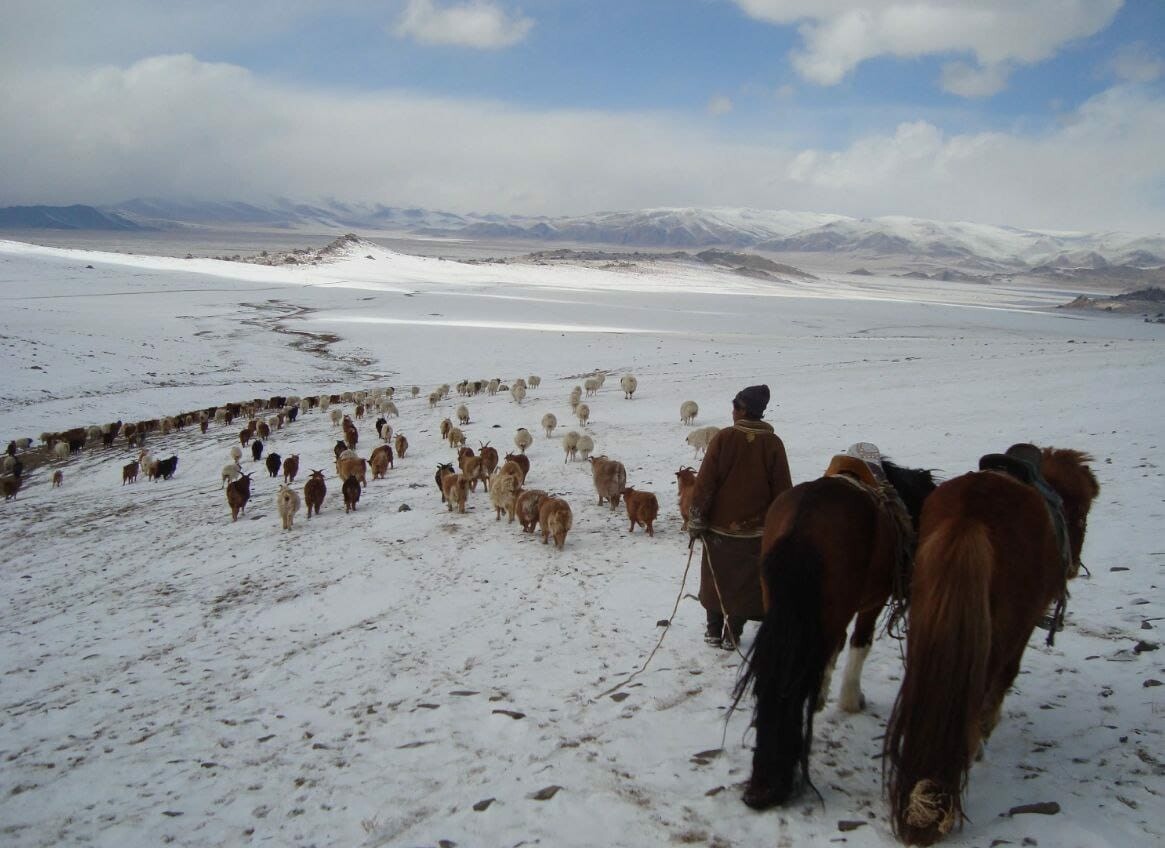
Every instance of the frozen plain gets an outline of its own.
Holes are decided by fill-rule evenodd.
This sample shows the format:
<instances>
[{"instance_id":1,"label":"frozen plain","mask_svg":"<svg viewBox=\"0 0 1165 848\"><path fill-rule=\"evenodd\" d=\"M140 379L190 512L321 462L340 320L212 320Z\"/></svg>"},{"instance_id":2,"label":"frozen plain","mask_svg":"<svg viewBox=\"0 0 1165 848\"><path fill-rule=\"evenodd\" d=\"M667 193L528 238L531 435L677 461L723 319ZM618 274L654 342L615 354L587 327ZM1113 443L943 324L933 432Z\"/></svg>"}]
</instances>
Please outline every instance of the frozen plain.
<instances>
[{"instance_id":1,"label":"frozen plain","mask_svg":"<svg viewBox=\"0 0 1165 848\"><path fill-rule=\"evenodd\" d=\"M767 416L786 443L795 483L818 476L833 452L870 440L898 462L953 477L1017 440L1090 451L1101 486L1083 555L1092 577L1075 582L1066 629L1049 650L1037 633L986 755L970 774L969 822L945 844L1145 845L1165 835L1162 713L1163 653L1133 648L1161 641L1165 480L1159 467L1165 394L1162 328L1133 318L1053 310L1071 294L1035 289L826 274L817 280L776 284L671 262L612 269L532 265L469 265L361 246L331 265L292 269L0 244L0 333L5 365L0 391L0 434L6 439L120 418L128 421L273 394L313 394L394 385L410 450L385 481L370 482L357 514L344 516L334 480L322 516L282 533L273 503L274 482L260 472L246 518L233 525L217 477L238 427L155 438L154 453L181 457L174 480L120 487L127 448L86 452L64 464L65 487L52 491L42 466L0 520L5 592L0 639L0 835L10 845L736 845L894 845L881 795L881 737L901 668L897 642L878 640L866 669L867 712L849 717L829 702L818 723L811 771L824 800L806 794L787 810L756 815L738 800L750 763L747 710L726 716L739 658L704 646L699 603L685 596L653 664L614 699L599 695L638 668L657 640L679 592L688 550L675 505L674 471L694 462L677 409L688 398L700 403L698 425L728 423L730 397L746 383L768 382L774 397ZM506 448L519 425L533 432L531 484L565 496L576 522L562 553L496 520L480 490L465 516L446 513L431 480L435 464L453 459L435 432L460 399L430 409L423 396L440 382L539 374L543 378L520 407L506 396L470 398L467 438ZM624 461L632 485L656 491L663 508L655 539L628 533L624 514L595 506L587 465L563 463L559 436L571 428L568 390L596 367L615 376L590 403L596 451ZM301 467L329 469L336 430L316 411L273 436L268 449L302 455ZM1013 805L1057 800L1057 816L1003 816ZM630 371L640 378L635 400L624 401L616 377ZM537 425L547 410L561 423L548 440ZM370 418L361 427L362 455L376 442ZM399 399L415 383L422 398Z\"/></svg>"}]
</instances>

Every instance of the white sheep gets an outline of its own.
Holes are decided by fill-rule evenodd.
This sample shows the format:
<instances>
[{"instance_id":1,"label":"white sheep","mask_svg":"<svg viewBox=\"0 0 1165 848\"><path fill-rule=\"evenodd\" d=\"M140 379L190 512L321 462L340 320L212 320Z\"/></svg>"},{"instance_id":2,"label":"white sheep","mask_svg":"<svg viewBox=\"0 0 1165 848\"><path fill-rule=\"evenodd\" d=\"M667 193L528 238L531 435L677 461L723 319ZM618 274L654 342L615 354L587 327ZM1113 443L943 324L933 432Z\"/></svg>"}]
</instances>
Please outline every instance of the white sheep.
<instances>
[{"instance_id":1,"label":"white sheep","mask_svg":"<svg viewBox=\"0 0 1165 848\"><path fill-rule=\"evenodd\" d=\"M410 387L410 393L413 398L419 397L420 390L419 386L414 385Z\"/></svg>"},{"instance_id":2,"label":"white sheep","mask_svg":"<svg viewBox=\"0 0 1165 848\"><path fill-rule=\"evenodd\" d=\"M606 373L601 371L596 370L593 374L594 378L598 379L600 388L604 385L605 381Z\"/></svg>"},{"instance_id":3,"label":"white sheep","mask_svg":"<svg viewBox=\"0 0 1165 848\"><path fill-rule=\"evenodd\" d=\"M343 418L343 412L341 408L338 407L330 411L330 418L333 426L340 426Z\"/></svg>"},{"instance_id":4,"label":"white sheep","mask_svg":"<svg viewBox=\"0 0 1165 848\"><path fill-rule=\"evenodd\" d=\"M585 426L589 419L590 409L588 405L580 402L575 409L575 413L581 426Z\"/></svg>"},{"instance_id":5,"label":"white sheep","mask_svg":"<svg viewBox=\"0 0 1165 848\"><path fill-rule=\"evenodd\" d=\"M447 438L450 446L454 448L459 448L465 444L465 435L459 427L451 427L447 434Z\"/></svg>"},{"instance_id":6,"label":"white sheep","mask_svg":"<svg viewBox=\"0 0 1165 848\"><path fill-rule=\"evenodd\" d=\"M221 472L222 484L221 489L242 475L241 467L236 463L229 463L224 465Z\"/></svg>"},{"instance_id":7,"label":"white sheep","mask_svg":"<svg viewBox=\"0 0 1165 848\"><path fill-rule=\"evenodd\" d=\"M541 378L537 375L531 375L528 379L528 388L536 388L540 386Z\"/></svg>"},{"instance_id":8,"label":"white sheep","mask_svg":"<svg viewBox=\"0 0 1165 848\"><path fill-rule=\"evenodd\" d=\"M686 443L694 448L694 458L701 451L705 451L709 444L720 428L715 426L705 426L707 427L698 428L690 432L686 438Z\"/></svg>"},{"instance_id":9,"label":"white sheep","mask_svg":"<svg viewBox=\"0 0 1165 848\"><path fill-rule=\"evenodd\" d=\"M541 420L541 425L545 432L547 437L548 438L552 437L552 434L557 425L557 417L552 413L546 413Z\"/></svg>"},{"instance_id":10,"label":"white sheep","mask_svg":"<svg viewBox=\"0 0 1165 848\"><path fill-rule=\"evenodd\" d=\"M54 458L61 460L66 460L69 458L70 452L68 441L61 440L54 443L52 451Z\"/></svg>"},{"instance_id":11,"label":"white sheep","mask_svg":"<svg viewBox=\"0 0 1165 848\"><path fill-rule=\"evenodd\" d=\"M579 433L572 430L563 436L562 443L565 455L564 462L576 460L577 456L577 448L580 437Z\"/></svg>"},{"instance_id":12,"label":"white sheep","mask_svg":"<svg viewBox=\"0 0 1165 848\"><path fill-rule=\"evenodd\" d=\"M281 484L276 495L276 506L282 521L282 529L287 530L292 530L294 515L299 511L301 504L300 496L297 491L285 484Z\"/></svg>"},{"instance_id":13,"label":"white sheep","mask_svg":"<svg viewBox=\"0 0 1165 848\"><path fill-rule=\"evenodd\" d=\"M487 387L487 393L491 396L497 395L500 385L500 380L496 378L488 380Z\"/></svg>"},{"instance_id":14,"label":"white sheep","mask_svg":"<svg viewBox=\"0 0 1165 848\"><path fill-rule=\"evenodd\" d=\"M632 399L632 397L637 388L637 378L632 375L628 374L622 377L620 384L625 394L625 399Z\"/></svg>"},{"instance_id":15,"label":"white sheep","mask_svg":"<svg viewBox=\"0 0 1165 848\"><path fill-rule=\"evenodd\" d=\"M399 412L397 407L393 401L386 401L382 406L381 410L384 415L391 417L399 417Z\"/></svg>"},{"instance_id":16,"label":"white sheep","mask_svg":"<svg viewBox=\"0 0 1165 848\"><path fill-rule=\"evenodd\" d=\"M688 400L682 403L680 409L680 415L681 423L688 424L692 424L698 414L698 406L696 402Z\"/></svg>"},{"instance_id":17,"label":"white sheep","mask_svg":"<svg viewBox=\"0 0 1165 848\"><path fill-rule=\"evenodd\" d=\"M302 413L307 414L311 407L310 398L305 397L301 399L298 405Z\"/></svg>"},{"instance_id":18,"label":"white sheep","mask_svg":"<svg viewBox=\"0 0 1165 848\"><path fill-rule=\"evenodd\" d=\"M520 405L526 396L526 389L524 385L516 384L510 388L512 399Z\"/></svg>"},{"instance_id":19,"label":"white sheep","mask_svg":"<svg viewBox=\"0 0 1165 848\"><path fill-rule=\"evenodd\" d=\"M349 404L354 402L354 395L352 391L346 391L341 394L341 399L343 403L347 403Z\"/></svg>"},{"instance_id":20,"label":"white sheep","mask_svg":"<svg viewBox=\"0 0 1165 848\"><path fill-rule=\"evenodd\" d=\"M466 405L462 404L456 408L456 414L459 424L464 425L468 424L470 421L469 411Z\"/></svg>"},{"instance_id":21,"label":"white sheep","mask_svg":"<svg viewBox=\"0 0 1165 848\"><path fill-rule=\"evenodd\" d=\"M575 386L570 393L569 401L573 412L581 401L583 391L581 386Z\"/></svg>"},{"instance_id":22,"label":"white sheep","mask_svg":"<svg viewBox=\"0 0 1165 848\"><path fill-rule=\"evenodd\" d=\"M594 449L594 444L593 439L588 435L584 434L579 436L577 445L577 449L584 461L590 456Z\"/></svg>"},{"instance_id":23,"label":"white sheep","mask_svg":"<svg viewBox=\"0 0 1165 848\"><path fill-rule=\"evenodd\" d=\"M514 443L521 453L525 453L526 449L532 445L533 441L533 437L526 428L519 428L514 437Z\"/></svg>"},{"instance_id":24,"label":"white sheep","mask_svg":"<svg viewBox=\"0 0 1165 848\"><path fill-rule=\"evenodd\" d=\"M428 396L428 400L430 408L435 408L441 399L441 395L439 391L432 391Z\"/></svg>"},{"instance_id":25,"label":"white sheep","mask_svg":"<svg viewBox=\"0 0 1165 848\"><path fill-rule=\"evenodd\" d=\"M242 456L242 450L240 446L236 444L231 447L229 452L232 459L237 463L241 460Z\"/></svg>"},{"instance_id":26,"label":"white sheep","mask_svg":"<svg viewBox=\"0 0 1165 848\"><path fill-rule=\"evenodd\" d=\"M588 397L596 395L600 387L599 379L592 377L586 379L584 382L584 388Z\"/></svg>"},{"instance_id":27,"label":"white sheep","mask_svg":"<svg viewBox=\"0 0 1165 848\"><path fill-rule=\"evenodd\" d=\"M330 395L322 394L317 397L318 406L321 411L328 411L331 402Z\"/></svg>"},{"instance_id":28,"label":"white sheep","mask_svg":"<svg viewBox=\"0 0 1165 848\"><path fill-rule=\"evenodd\" d=\"M524 389L528 389L527 384L525 378L519 377L513 381L512 386L520 386Z\"/></svg>"}]
</instances>

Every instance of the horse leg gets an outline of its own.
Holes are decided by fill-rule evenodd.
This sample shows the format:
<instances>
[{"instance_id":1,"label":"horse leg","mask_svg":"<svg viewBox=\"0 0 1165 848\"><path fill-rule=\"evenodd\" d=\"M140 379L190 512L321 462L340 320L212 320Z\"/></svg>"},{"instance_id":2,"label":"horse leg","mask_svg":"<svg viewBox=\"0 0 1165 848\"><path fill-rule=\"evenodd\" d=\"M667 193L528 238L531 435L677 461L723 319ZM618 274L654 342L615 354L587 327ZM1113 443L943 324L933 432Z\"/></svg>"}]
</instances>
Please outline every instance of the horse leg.
<instances>
[{"instance_id":1,"label":"horse leg","mask_svg":"<svg viewBox=\"0 0 1165 848\"><path fill-rule=\"evenodd\" d=\"M861 688L861 674L872 643L879 609L861 611L857 617L852 634L838 702L841 709L846 712L855 713L862 711L867 703Z\"/></svg>"},{"instance_id":2,"label":"horse leg","mask_svg":"<svg viewBox=\"0 0 1165 848\"><path fill-rule=\"evenodd\" d=\"M843 637L831 653L829 659L824 668L817 703L815 708L817 712L823 711L827 700L831 683L832 675L842 648L844 644L844 633Z\"/></svg>"}]
</instances>

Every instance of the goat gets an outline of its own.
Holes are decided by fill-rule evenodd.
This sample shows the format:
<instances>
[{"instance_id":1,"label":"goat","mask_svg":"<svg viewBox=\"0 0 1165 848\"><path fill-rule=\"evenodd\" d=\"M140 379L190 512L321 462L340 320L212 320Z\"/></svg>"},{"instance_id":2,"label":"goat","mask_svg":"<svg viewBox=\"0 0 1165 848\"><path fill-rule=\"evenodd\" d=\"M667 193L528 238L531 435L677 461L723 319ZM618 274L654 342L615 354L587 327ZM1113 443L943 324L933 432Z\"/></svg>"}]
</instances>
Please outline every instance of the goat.
<instances>
[{"instance_id":1,"label":"goat","mask_svg":"<svg viewBox=\"0 0 1165 848\"><path fill-rule=\"evenodd\" d=\"M322 470L312 470L309 477L304 486L304 498L307 508L307 516L310 520L314 506L315 514L318 516L326 495L327 488Z\"/></svg>"},{"instance_id":2,"label":"goat","mask_svg":"<svg viewBox=\"0 0 1165 848\"><path fill-rule=\"evenodd\" d=\"M533 442L533 438L527 429L523 427L518 429L514 437L514 443L520 452L524 454L527 448L531 446Z\"/></svg>"},{"instance_id":3,"label":"goat","mask_svg":"<svg viewBox=\"0 0 1165 848\"><path fill-rule=\"evenodd\" d=\"M584 403L579 403L575 408L575 413L581 426L586 426L589 420L590 409L588 405Z\"/></svg>"},{"instance_id":4,"label":"goat","mask_svg":"<svg viewBox=\"0 0 1165 848\"><path fill-rule=\"evenodd\" d=\"M359 457L350 457L337 460L337 473L340 478L345 480L345 486L348 480L354 477L360 482L363 487L367 487L367 461Z\"/></svg>"},{"instance_id":5,"label":"goat","mask_svg":"<svg viewBox=\"0 0 1165 848\"><path fill-rule=\"evenodd\" d=\"M359 434L356 428L350 422L345 424L343 429L344 435L344 440L349 449L353 449L357 446L359 439Z\"/></svg>"},{"instance_id":6,"label":"goat","mask_svg":"<svg viewBox=\"0 0 1165 848\"><path fill-rule=\"evenodd\" d=\"M605 500L609 500L612 512L617 508L622 491L626 486L626 471L622 463L603 456L591 457L593 483L598 496L598 504L602 505Z\"/></svg>"},{"instance_id":7,"label":"goat","mask_svg":"<svg viewBox=\"0 0 1165 848\"><path fill-rule=\"evenodd\" d=\"M335 442L333 450L334 454L337 459L346 451L350 449L349 448L346 442L341 440Z\"/></svg>"},{"instance_id":8,"label":"goat","mask_svg":"<svg viewBox=\"0 0 1165 848\"><path fill-rule=\"evenodd\" d=\"M383 416L376 418L375 424L375 428L378 435L382 440L387 441L383 433L383 428L387 425L387 421ZM389 438L391 438L391 427L390 430L390 434Z\"/></svg>"},{"instance_id":9,"label":"goat","mask_svg":"<svg viewBox=\"0 0 1165 848\"><path fill-rule=\"evenodd\" d=\"M452 512L455 504L458 512L464 514L466 510L466 502L468 498L468 482L466 476L461 473L453 473L445 476L442 482L442 492L449 511Z\"/></svg>"},{"instance_id":10,"label":"goat","mask_svg":"<svg viewBox=\"0 0 1165 848\"><path fill-rule=\"evenodd\" d=\"M687 531L691 506L693 498L697 472L692 467L684 467L675 473L677 480L679 509L683 522L681 530Z\"/></svg>"},{"instance_id":11,"label":"goat","mask_svg":"<svg viewBox=\"0 0 1165 848\"><path fill-rule=\"evenodd\" d=\"M294 482L299 470L299 454L293 454L283 461L283 474L285 483L290 483Z\"/></svg>"},{"instance_id":12,"label":"goat","mask_svg":"<svg viewBox=\"0 0 1165 848\"><path fill-rule=\"evenodd\" d=\"M466 405L462 404L456 408L456 415L460 425L467 425L470 421L470 417L468 409Z\"/></svg>"},{"instance_id":13,"label":"goat","mask_svg":"<svg viewBox=\"0 0 1165 848\"><path fill-rule=\"evenodd\" d=\"M699 409L697 403L689 400L682 403L680 409L680 419L682 424L692 424L698 414Z\"/></svg>"},{"instance_id":14,"label":"goat","mask_svg":"<svg viewBox=\"0 0 1165 848\"><path fill-rule=\"evenodd\" d=\"M577 450L583 460L587 460L594 449L594 442L592 437L585 434L579 436L577 444Z\"/></svg>"},{"instance_id":15,"label":"goat","mask_svg":"<svg viewBox=\"0 0 1165 848\"><path fill-rule=\"evenodd\" d=\"M548 497L547 492L537 489L521 490L517 498L515 506L515 512L524 532L533 533L538 521L541 502Z\"/></svg>"},{"instance_id":16,"label":"goat","mask_svg":"<svg viewBox=\"0 0 1165 848\"><path fill-rule=\"evenodd\" d=\"M550 537L553 536L556 548L560 550L564 548L565 538L572 525L572 514L569 506L566 501L556 497L548 497L542 500L539 509L539 521L541 528L543 544L547 544Z\"/></svg>"},{"instance_id":17,"label":"goat","mask_svg":"<svg viewBox=\"0 0 1165 848\"><path fill-rule=\"evenodd\" d=\"M278 475L282 465L282 457L277 453L273 452L267 455L265 462L270 477L274 478Z\"/></svg>"},{"instance_id":18,"label":"goat","mask_svg":"<svg viewBox=\"0 0 1165 848\"><path fill-rule=\"evenodd\" d=\"M517 465L522 470L522 478L523 486L525 480L528 475L530 467L530 459L524 454L514 454L510 453L505 456L506 462L511 462Z\"/></svg>"},{"instance_id":19,"label":"goat","mask_svg":"<svg viewBox=\"0 0 1165 848\"><path fill-rule=\"evenodd\" d=\"M557 426L557 417L552 413L546 413L541 420L541 425L545 433L547 438L551 438L553 431Z\"/></svg>"},{"instance_id":20,"label":"goat","mask_svg":"<svg viewBox=\"0 0 1165 848\"><path fill-rule=\"evenodd\" d=\"M384 478L388 469L393 466L393 457L392 448L388 445L381 445L374 450L370 456L369 461L372 471L374 480Z\"/></svg>"},{"instance_id":21,"label":"goat","mask_svg":"<svg viewBox=\"0 0 1165 848\"><path fill-rule=\"evenodd\" d=\"M453 464L449 463L438 464L434 477L435 482L438 489L441 494L441 502L445 504L445 499L443 482L446 476L456 474Z\"/></svg>"},{"instance_id":22,"label":"goat","mask_svg":"<svg viewBox=\"0 0 1165 848\"><path fill-rule=\"evenodd\" d=\"M156 481L159 477L165 480L170 480L176 470L179 458L173 454L170 458L158 461L154 470L153 468L153 477Z\"/></svg>"},{"instance_id":23,"label":"goat","mask_svg":"<svg viewBox=\"0 0 1165 848\"><path fill-rule=\"evenodd\" d=\"M479 453L485 473L488 475L493 473L498 466L499 458L497 450L490 446L489 442L479 442L480 449Z\"/></svg>"},{"instance_id":24,"label":"goat","mask_svg":"<svg viewBox=\"0 0 1165 848\"><path fill-rule=\"evenodd\" d=\"M707 427L698 428L690 432L685 439L686 443L694 448L694 457L702 451L706 451L707 448L714 436L718 433L720 428L715 426L705 426Z\"/></svg>"},{"instance_id":25,"label":"goat","mask_svg":"<svg viewBox=\"0 0 1165 848\"><path fill-rule=\"evenodd\" d=\"M22 478L18 476L0 477L0 491L2 491L5 502L15 498L22 484Z\"/></svg>"},{"instance_id":26,"label":"goat","mask_svg":"<svg viewBox=\"0 0 1165 848\"><path fill-rule=\"evenodd\" d=\"M251 444L251 448L253 461L257 462L262 457L264 448L263 442L256 438Z\"/></svg>"},{"instance_id":27,"label":"goat","mask_svg":"<svg viewBox=\"0 0 1165 848\"><path fill-rule=\"evenodd\" d=\"M510 467L512 472L507 472L503 469L496 472L490 480L489 491L490 500L496 511L496 520L500 520L503 512L507 513L509 522L513 522L516 509L516 501L520 492L521 482L520 469L515 465Z\"/></svg>"},{"instance_id":28,"label":"goat","mask_svg":"<svg viewBox=\"0 0 1165 848\"><path fill-rule=\"evenodd\" d=\"M567 433L563 438L562 443L565 455L564 462L575 460L577 455L577 447L580 437L579 433L572 430Z\"/></svg>"},{"instance_id":29,"label":"goat","mask_svg":"<svg viewBox=\"0 0 1165 848\"><path fill-rule=\"evenodd\" d=\"M269 439L271 430L269 424L265 422L259 422L256 428L256 433L259 438L264 439Z\"/></svg>"},{"instance_id":30,"label":"goat","mask_svg":"<svg viewBox=\"0 0 1165 848\"><path fill-rule=\"evenodd\" d=\"M637 491L632 487L625 487L622 492L630 524L629 532L633 532L637 524L645 527L647 535L653 537L653 523L659 512L659 506L658 501L654 493Z\"/></svg>"},{"instance_id":31,"label":"goat","mask_svg":"<svg viewBox=\"0 0 1165 848\"><path fill-rule=\"evenodd\" d=\"M408 448L408 439L401 433L397 433L394 440L394 445L396 452L396 456L403 459Z\"/></svg>"},{"instance_id":32,"label":"goat","mask_svg":"<svg viewBox=\"0 0 1165 848\"><path fill-rule=\"evenodd\" d=\"M226 495L232 516L232 521L236 521L239 514L245 512L245 507L250 498L250 487L252 472L243 474L227 486Z\"/></svg>"},{"instance_id":33,"label":"goat","mask_svg":"<svg viewBox=\"0 0 1165 848\"><path fill-rule=\"evenodd\" d=\"M355 475L350 475L345 478L342 487L342 493L345 504L345 513L356 510L356 506L361 496L361 487L360 482Z\"/></svg>"},{"instance_id":34,"label":"goat","mask_svg":"<svg viewBox=\"0 0 1165 848\"><path fill-rule=\"evenodd\" d=\"M55 459L62 460L68 460L70 453L70 444L66 441L57 441L52 448L52 452Z\"/></svg>"},{"instance_id":35,"label":"goat","mask_svg":"<svg viewBox=\"0 0 1165 848\"><path fill-rule=\"evenodd\" d=\"M122 485L129 483L133 483L137 481L140 466L138 461L134 461L123 466L122 471Z\"/></svg>"},{"instance_id":36,"label":"goat","mask_svg":"<svg viewBox=\"0 0 1165 848\"><path fill-rule=\"evenodd\" d=\"M53 472L52 479L52 488L60 487L63 483L63 470L58 469Z\"/></svg>"},{"instance_id":37,"label":"goat","mask_svg":"<svg viewBox=\"0 0 1165 848\"><path fill-rule=\"evenodd\" d=\"M620 382L621 387L625 394L625 399L632 399L632 397L637 388L637 378L629 374L623 376Z\"/></svg>"},{"instance_id":38,"label":"goat","mask_svg":"<svg viewBox=\"0 0 1165 848\"><path fill-rule=\"evenodd\" d=\"M446 417L440 422L439 429L440 435L442 440L448 440L449 433L453 427L452 421Z\"/></svg>"},{"instance_id":39,"label":"goat","mask_svg":"<svg viewBox=\"0 0 1165 848\"><path fill-rule=\"evenodd\" d=\"M254 434L251 428L249 426L240 431L239 436L240 444L245 447L249 444Z\"/></svg>"},{"instance_id":40,"label":"goat","mask_svg":"<svg viewBox=\"0 0 1165 848\"><path fill-rule=\"evenodd\" d=\"M355 408L355 416L356 420L361 420L364 418L365 408L362 403L358 403Z\"/></svg>"},{"instance_id":41,"label":"goat","mask_svg":"<svg viewBox=\"0 0 1165 848\"><path fill-rule=\"evenodd\" d=\"M467 481L471 491L476 492L477 483L480 481L484 482L486 492L490 491L489 477L485 472L479 456L470 454L461 456L458 463Z\"/></svg>"},{"instance_id":42,"label":"goat","mask_svg":"<svg viewBox=\"0 0 1165 848\"><path fill-rule=\"evenodd\" d=\"M463 445L466 440L464 434L459 427L452 427L448 433L448 440L451 447L457 448Z\"/></svg>"},{"instance_id":43,"label":"goat","mask_svg":"<svg viewBox=\"0 0 1165 848\"><path fill-rule=\"evenodd\" d=\"M300 510L301 502L300 495L286 484L281 484L276 495L276 506L282 521L282 530L292 530L294 515Z\"/></svg>"}]
</instances>

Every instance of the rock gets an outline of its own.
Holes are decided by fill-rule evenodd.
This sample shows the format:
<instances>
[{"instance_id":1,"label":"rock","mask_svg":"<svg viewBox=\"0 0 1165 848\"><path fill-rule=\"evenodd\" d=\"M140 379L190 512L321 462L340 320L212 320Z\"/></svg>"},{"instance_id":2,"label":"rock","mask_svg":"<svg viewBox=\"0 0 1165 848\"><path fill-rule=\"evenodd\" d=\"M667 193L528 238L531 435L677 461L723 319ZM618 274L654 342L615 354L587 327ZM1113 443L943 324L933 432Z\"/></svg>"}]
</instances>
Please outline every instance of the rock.
<instances>
[{"instance_id":1,"label":"rock","mask_svg":"<svg viewBox=\"0 0 1165 848\"><path fill-rule=\"evenodd\" d=\"M491 713L504 715L508 716L516 720L524 718L525 714L520 712L503 709L494 709Z\"/></svg>"},{"instance_id":2,"label":"rock","mask_svg":"<svg viewBox=\"0 0 1165 848\"><path fill-rule=\"evenodd\" d=\"M1030 813L1034 814L1051 815L1057 814L1062 810L1058 802L1040 802L1012 807L1006 815L1011 816Z\"/></svg>"},{"instance_id":3,"label":"rock","mask_svg":"<svg viewBox=\"0 0 1165 848\"><path fill-rule=\"evenodd\" d=\"M842 820L838 822L838 827L839 831L844 832L852 831L867 824L865 821L853 820Z\"/></svg>"},{"instance_id":4,"label":"rock","mask_svg":"<svg viewBox=\"0 0 1165 848\"><path fill-rule=\"evenodd\" d=\"M529 796L532 800L544 801L553 798L562 787L557 785L550 785L536 792Z\"/></svg>"},{"instance_id":5,"label":"rock","mask_svg":"<svg viewBox=\"0 0 1165 848\"><path fill-rule=\"evenodd\" d=\"M1152 642L1145 640L1141 640L1134 646L1133 651L1138 654L1146 652L1151 652L1157 650L1159 647L1158 643Z\"/></svg>"},{"instance_id":6,"label":"rock","mask_svg":"<svg viewBox=\"0 0 1165 848\"><path fill-rule=\"evenodd\" d=\"M667 627L670 625L670 621L667 619L661 619L656 622L656 627Z\"/></svg>"},{"instance_id":7,"label":"rock","mask_svg":"<svg viewBox=\"0 0 1165 848\"><path fill-rule=\"evenodd\" d=\"M1150 688L1157 687L1162 685L1162 681L1152 678L1146 680L1142 683L1143 688Z\"/></svg>"},{"instance_id":8,"label":"rock","mask_svg":"<svg viewBox=\"0 0 1165 848\"><path fill-rule=\"evenodd\" d=\"M398 512L406 512L411 511L411 507L406 503L402 503L398 509Z\"/></svg>"},{"instance_id":9,"label":"rock","mask_svg":"<svg viewBox=\"0 0 1165 848\"><path fill-rule=\"evenodd\" d=\"M629 697L629 693L623 692L618 692L611 695L611 700L617 702L621 702Z\"/></svg>"},{"instance_id":10,"label":"rock","mask_svg":"<svg viewBox=\"0 0 1165 848\"><path fill-rule=\"evenodd\" d=\"M484 799L474 804L472 808L475 811L480 812L486 810L494 802L495 798L490 798Z\"/></svg>"}]
</instances>

